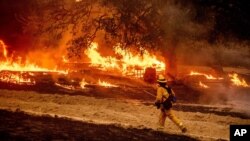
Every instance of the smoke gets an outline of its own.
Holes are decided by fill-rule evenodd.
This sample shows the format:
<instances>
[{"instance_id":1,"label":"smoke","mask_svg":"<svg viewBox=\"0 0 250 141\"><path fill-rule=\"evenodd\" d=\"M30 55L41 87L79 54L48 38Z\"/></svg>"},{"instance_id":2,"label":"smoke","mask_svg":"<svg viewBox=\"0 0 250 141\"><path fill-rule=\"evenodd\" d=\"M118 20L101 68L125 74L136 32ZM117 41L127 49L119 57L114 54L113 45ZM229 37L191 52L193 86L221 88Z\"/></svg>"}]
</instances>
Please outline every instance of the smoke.
<instances>
[{"instance_id":1,"label":"smoke","mask_svg":"<svg viewBox=\"0 0 250 141\"><path fill-rule=\"evenodd\" d=\"M181 42L188 40L193 40L198 39L202 37L207 37L210 31L213 29L214 25L214 19L210 17L206 17L208 18L202 20L202 22L198 22L198 16L199 12L193 3L191 2L172 0L167 0L169 1L165 1L161 4L159 4L160 13L162 17L162 27L164 30L167 38L175 38Z\"/></svg>"},{"instance_id":2,"label":"smoke","mask_svg":"<svg viewBox=\"0 0 250 141\"><path fill-rule=\"evenodd\" d=\"M250 115L249 103L250 97L249 92L249 88L247 89L232 89L231 95L229 95L229 101L228 103L233 105L233 107L235 110L236 111L242 111L242 112L247 114Z\"/></svg>"},{"instance_id":3,"label":"smoke","mask_svg":"<svg viewBox=\"0 0 250 141\"><path fill-rule=\"evenodd\" d=\"M181 1L173 0L169 0L163 2L159 8L163 18L162 27L165 31L166 36L166 40L175 40L176 44L175 48L177 57L177 64L182 65L199 65L212 66L214 65L232 67L242 67L249 68L250 64L250 51L249 47L250 43L247 41L238 40L233 36L229 37L226 35L219 34L219 36L214 37L217 21L216 16L216 12L210 9L212 7L197 4L197 2L193 1L188 2L180 0ZM211 44L210 39L212 36L215 38Z\"/></svg>"},{"instance_id":4,"label":"smoke","mask_svg":"<svg viewBox=\"0 0 250 141\"><path fill-rule=\"evenodd\" d=\"M250 115L249 103L250 97L249 92L249 88L243 88L228 86L222 84L220 85L215 87L208 91L204 91L203 93L204 93L200 98L200 103L205 103L213 105L226 105L231 108L230 111L232 112L243 113L247 115Z\"/></svg>"},{"instance_id":5,"label":"smoke","mask_svg":"<svg viewBox=\"0 0 250 141\"><path fill-rule=\"evenodd\" d=\"M250 64L250 60L249 51L250 53L249 43L235 42L224 42L211 45L208 42L194 41L191 43L183 43L178 49L178 54L177 52L179 64L200 65L208 66L215 65L219 65L223 67L242 67L249 68Z\"/></svg>"}]
</instances>

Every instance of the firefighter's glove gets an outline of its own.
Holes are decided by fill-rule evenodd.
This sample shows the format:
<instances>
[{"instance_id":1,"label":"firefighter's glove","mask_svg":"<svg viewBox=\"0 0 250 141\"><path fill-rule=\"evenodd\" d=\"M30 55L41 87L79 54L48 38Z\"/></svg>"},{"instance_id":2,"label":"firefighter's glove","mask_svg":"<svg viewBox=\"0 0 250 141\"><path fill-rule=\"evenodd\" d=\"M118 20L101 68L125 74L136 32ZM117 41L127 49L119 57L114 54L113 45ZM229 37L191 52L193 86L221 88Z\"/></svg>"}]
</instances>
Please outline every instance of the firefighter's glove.
<instances>
[{"instance_id":1,"label":"firefighter's glove","mask_svg":"<svg viewBox=\"0 0 250 141\"><path fill-rule=\"evenodd\" d=\"M156 101L155 104L155 105L157 108L158 109L159 109L161 104L160 101Z\"/></svg>"}]
</instances>

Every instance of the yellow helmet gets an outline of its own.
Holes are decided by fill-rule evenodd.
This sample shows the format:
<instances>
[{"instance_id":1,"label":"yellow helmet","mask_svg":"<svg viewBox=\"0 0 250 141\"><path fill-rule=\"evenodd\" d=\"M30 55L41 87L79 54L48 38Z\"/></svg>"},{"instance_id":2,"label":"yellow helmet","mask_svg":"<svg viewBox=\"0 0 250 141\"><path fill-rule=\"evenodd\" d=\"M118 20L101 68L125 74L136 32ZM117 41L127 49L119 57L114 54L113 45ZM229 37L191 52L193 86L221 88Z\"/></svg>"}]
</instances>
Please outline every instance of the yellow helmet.
<instances>
[{"instance_id":1,"label":"yellow helmet","mask_svg":"<svg viewBox=\"0 0 250 141\"><path fill-rule=\"evenodd\" d=\"M158 77L158 78L157 82L162 83L167 83L167 81L163 75L161 73Z\"/></svg>"}]
</instances>

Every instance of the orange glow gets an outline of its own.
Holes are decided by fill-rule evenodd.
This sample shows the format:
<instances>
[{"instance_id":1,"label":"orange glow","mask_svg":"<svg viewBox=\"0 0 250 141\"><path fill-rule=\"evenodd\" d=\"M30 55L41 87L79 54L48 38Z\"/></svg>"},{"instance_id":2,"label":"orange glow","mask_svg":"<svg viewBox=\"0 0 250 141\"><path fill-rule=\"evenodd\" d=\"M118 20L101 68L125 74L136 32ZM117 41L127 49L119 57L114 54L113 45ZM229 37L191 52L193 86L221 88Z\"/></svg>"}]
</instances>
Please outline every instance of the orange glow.
<instances>
[{"instance_id":1,"label":"orange glow","mask_svg":"<svg viewBox=\"0 0 250 141\"><path fill-rule=\"evenodd\" d=\"M229 74L230 79L231 77L231 82L233 82L233 85L237 86L248 87L249 87L249 86L244 79L240 80L240 78L239 78L237 73L232 73L234 74Z\"/></svg>"},{"instance_id":2,"label":"orange glow","mask_svg":"<svg viewBox=\"0 0 250 141\"><path fill-rule=\"evenodd\" d=\"M97 52L98 46L98 44L96 43L92 43L88 49L86 51L85 49L85 54L90 58L92 66L98 66L96 67L100 66L100 67L105 70L109 68L119 68L117 63L117 59L112 57L102 57L98 51Z\"/></svg>"},{"instance_id":3,"label":"orange glow","mask_svg":"<svg viewBox=\"0 0 250 141\"><path fill-rule=\"evenodd\" d=\"M5 44L1 39L0 41L0 47L2 47L2 52L4 57L7 59L7 54L8 54L7 50L7 46Z\"/></svg>"},{"instance_id":4,"label":"orange glow","mask_svg":"<svg viewBox=\"0 0 250 141\"><path fill-rule=\"evenodd\" d=\"M4 70L15 71L19 71L26 72L30 71L35 72L55 72L63 74L67 74L68 72L69 71L62 70L52 69L43 68L31 63L28 62L30 61L27 61L23 64L19 62L16 62L7 61L3 62L0 62L0 71Z\"/></svg>"},{"instance_id":5,"label":"orange glow","mask_svg":"<svg viewBox=\"0 0 250 141\"><path fill-rule=\"evenodd\" d=\"M115 45L115 50L116 54L121 55L122 57L121 61L123 62L122 64L122 68L124 73L129 73L128 71L128 67L133 66L138 66L142 68L144 70L148 67L152 67L156 68L156 71L161 71L165 70L165 63L161 62L162 61L157 60L156 56L152 55L151 56L147 50L145 50L142 56L138 54L135 55L131 53L133 52L126 51L121 48L119 44L116 47Z\"/></svg>"},{"instance_id":6,"label":"orange glow","mask_svg":"<svg viewBox=\"0 0 250 141\"><path fill-rule=\"evenodd\" d=\"M63 61L64 63L68 63L70 61L64 56L62 56Z\"/></svg>"},{"instance_id":7,"label":"orange glow","mask_svg":"<svg viewBox=\"0 0 250 141\"><path fill-rule=\"evenodd\" d=\"M98 85L106 87L119 87L116 85L114 85L110 83L103 81L102 82L99 78L98 83Z\"/></svg>"},{"instance_id":8,"label":"orange glow","mask_svg":"<svg viewBox=\"0 0 250 141\"><path fill-rule=\"evenodd\" d=\"M201 75L205 77L207 78L205 79L215 80L219 80L224 79L220 77L218 78L217 78L209 74L201 73L193 71L191 71L189 75L193 76L194 75Z\"/></svg>"},{"instance_id":9,"label":"orange glow","mask_svg":"<svg viewBox=\"0 0 250 141\"><path fill-rule=\"evenodd\" d=\"M5 60L0 60L0 73L1 71L0 77L0 81L17 84L35 84L35 82L28 77L27 76L27 72L29 76L34 76L34 73L32 72L45 72L43 73L53 72L63 74L68 74L68 71L62 70L57 70L56 67L53 69L51 69L40 67L35 64L29 62L29 60L26 60L24 63L21 57L16 57L19 59L15 61L14 62L13 55L10 55L10 57L8 57L8 52L7 47L3 41L1 39L0 41L0 50L2 47L2 56L4 56Z\"/></svg>"},{"instance_id":10,"label":"orange glow","mask_svg":"<svg viewBox=\"0 0 250 141\"><path fill-rule=\"evenodd\" d=\"M55 83L56 86L61 87L65 89L71 90L75 90L75 87L71 85L65 85L57 83Z\"/></svg>"},{"instance_id":11,"label":"orange glow","mask_svg":"<svg viewBox=\"0 0 250 141\"><path fill-rule=\"evenodd\" d=\"M150 55L148 51L145 50L143 55L135 54L129 51L123 50L121 46L119 44L114 47L115 55L121 57L118 59L115 57L110 56L106 57L101 56L101 54L97 51L98 49L98 44L96 43L92 43L89 48L85 51L85 53L90 59L92 66L100 67L102 70L114 69L118 70L122 72L122 74L127 75L135 73L136 69L140 69L144 71L148 67L152 67L156 68L157 72L164 71L165 69L165 64L157 59L155 55Z\"/></svg>"},{"instance_id":12,"label":"orange glow","mask_svg":"<svg viewBox=\"0 0 250 141\"><path fill-rule=\"evenodd\" d=\"M3 56L7 59L4 61L0 60L0 71L6 70L11 71L30 72L28 71L35 72L55 72L65 74L69 73L67 72L69 71L61 70L57 70L56 67L53 69L43 68L29 62L29 60L26 60L25 63L22 63L22 58L20 57L18 57L18 61L13 61L13 59L14 58L10 57L8 59L7 52L8 54L7 47L1 39L0 41L0 45L3 49Z\"/></svg>"},{"instance_id":13,"label":"orange glow","mask_svg":"<svg viewBox=\"0 0 250 141\"><path fill-rule=\"evenodd\" d=\"M85 81L84 77L80 83L80 87L83 89L84 89L86 84L89 84Z\"/></svg>"},{"instance_id":14,"label":"orange glow","mask_svg":"<svg viewBox=\"0 0 250 141\"><path fill-rule=\"evenodd\" d=\"M200 81L199 82L199 86L203 88L210 88L208 86L204 84Z\"/></svg>"}]
</instances>

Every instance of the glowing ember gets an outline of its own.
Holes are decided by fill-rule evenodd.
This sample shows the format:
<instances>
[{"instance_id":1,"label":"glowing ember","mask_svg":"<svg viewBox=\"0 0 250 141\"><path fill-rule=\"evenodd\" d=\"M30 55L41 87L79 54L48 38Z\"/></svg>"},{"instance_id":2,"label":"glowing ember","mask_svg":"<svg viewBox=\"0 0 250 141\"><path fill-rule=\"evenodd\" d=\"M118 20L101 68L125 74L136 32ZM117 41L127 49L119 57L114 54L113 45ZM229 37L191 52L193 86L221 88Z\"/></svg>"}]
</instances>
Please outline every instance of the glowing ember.
<instances>
[{"instance_id":1,"label":"glowing ember","mask_svg":"<svg viewBox=\"0 0 250 141\"><path fill-rule=\"evenodd\" d=\"M86 79L82 79L81 83L80 81L80 86L83 90L84 89L86 84L89 84L84 80Z\"/></svg>"},{"instance_id":2,"label":"glowing ember","mask_svg":"<svg viewBox=\"0 0 250 141\"><path fill-rule=\"evenodd\" d=\"M4 72L6 73L1 73L0 77L0 81L8 83L11 83L20 85L24 84L29 85L34 85L36 84L35 81L34 81L29 78L25 77L26 76L21 73L12 73Z\"/></svg>"},{"instance_id":3,"label":"glowing ember","mask_svg":"<svg viewBox=\"0 0 250 141\"><path fill-rule=\"evenodd\" d=\"M98 85L106 87L119 87L116 85L114 85L104 81L101 81L99 78Z\"/></svg>"},{"instance_id":4,"label":"glowing ember","mask_svg":"<svg viewBox=\"0 0 250 141\"><path fill-rule=\"evenodd\" d=\"M128 74L135 73L137 67L144 71L147 67L151 67L156 68L157 72L164 71L165 67L164 63L156 59L156 56L152 55L150 55L148 51L145 50L143 55L135 55L131 52L123 50L120 46L118 43L118 45L114 47L115 54L120 57L119 59L110 56L106 57L101 56L101 54L97 51L98 47L98 43L92 43L89 48L85 51L85 53L90 59L92 66L94 66L101 67L103 70L114 69L121 71L122 71L122 73L127 75Z\"/></svg>"},{"instance_id":5,"label":"glowing ember","mask_svg":"<svg viewBox=\"0 0 250 141\"><path fill-rule=\"evenodd\" d=\"M57 83L55 83L56 86L61 87L65 89L71 90L75 90L75 87L71 85L65 85Z\"/></svg>"},{"instance_id":6,"label":"glowing ember","mask_svg":"<svg viewBox=\"0 0 250 141\"><path fill-rule=\"evenodd\" d=\"M208 86L204 84L200 81L199 84L200 87L205 88L210 88Z\"/></svg>"},{"instance_id":7,"label":"glowing ember","mask_svg":"<svg viewBox=\"0 0 250 141\"><path fill-rule=\"evenodd\" d=\"M62 58L64 63L68 63L69 61L64 55Z\"/></svg>"},{"instance_id":8,"label":"glowing ember","mask_svg":"<svg viewBox=\"0 0 250 141\"><path fill-rule=\"evenodd\" d=\"M249 86L244 79L240 80L238 77L238 74L234 73L233 74L229 74L229 78L230 76L232 83L233 81L233 85L237 86L248 87L249 87Z\"/></svg>"},{"instance_id":9,"label":"glowing ember","mask_svg":"<svg viewBox=\"0 0 250 141\"><path fill-rule=\"evenodd\" d=\"M220 78L222 77L217 78L209 74L202 73L191 71L189 75L193 76L194 75L199 75L204 76L207 78L205 79L216 80L220 80L224 78Z\"/></svg>"}]
</instances>

